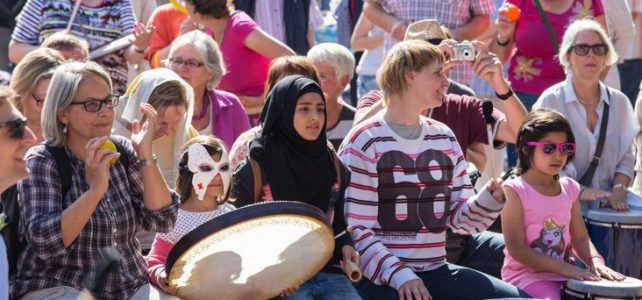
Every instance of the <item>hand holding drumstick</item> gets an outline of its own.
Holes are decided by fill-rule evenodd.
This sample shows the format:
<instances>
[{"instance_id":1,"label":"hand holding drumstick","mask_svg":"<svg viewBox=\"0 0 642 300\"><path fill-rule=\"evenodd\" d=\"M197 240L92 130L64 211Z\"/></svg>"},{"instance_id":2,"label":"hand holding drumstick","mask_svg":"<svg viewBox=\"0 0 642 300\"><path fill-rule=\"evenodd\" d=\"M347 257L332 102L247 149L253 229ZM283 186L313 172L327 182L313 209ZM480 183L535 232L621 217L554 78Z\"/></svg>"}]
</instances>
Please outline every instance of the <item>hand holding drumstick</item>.
<instances>
[{"instance_id":1,"label":"hand holding drumstick","mask_svg":"<svg viewBox=\"0 0 642 300\"><path fill-rule=\"evenodd\" d=\"M362 277L362 273L359 267L360 263L360 256L353 246L349 245L345 245L342 249L341 269L345 272L348 278L353 282L358 282ZM354 227L348 226L346 230L336 235L335 238L336 239L347 233L348 234L352 233Z\"/></svg>"}]
</instances>

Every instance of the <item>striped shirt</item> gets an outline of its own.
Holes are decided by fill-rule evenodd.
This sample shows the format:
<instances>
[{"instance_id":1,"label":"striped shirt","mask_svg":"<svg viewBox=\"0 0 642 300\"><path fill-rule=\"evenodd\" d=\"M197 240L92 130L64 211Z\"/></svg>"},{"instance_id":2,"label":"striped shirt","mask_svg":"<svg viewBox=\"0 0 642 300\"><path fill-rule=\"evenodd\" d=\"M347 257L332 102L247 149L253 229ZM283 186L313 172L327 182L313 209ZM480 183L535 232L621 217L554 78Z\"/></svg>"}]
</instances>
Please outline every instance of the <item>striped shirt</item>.
<instances>
[{"instance_id":1,"label":"striped shirt","mask_svg":"<svg viewBox=\"0 0 642 300\"><path fill-rule=\"evenodd\" d=\"M105 0L100 7L89 7L81 4L71 28L71 33L76 36L87 41L91 50L98 48L132 32L135 21L131 0ZM17 18L17 23L12 35L12 39L18 42L33 45L40 45L48 37L56 32L65 30L69 21L75 1L67 0L28 0ZM128 69L126 61L123 55L124 49L95 59L97 63L101 64L109 73L114 85L115 93L124 94L127 82Z\"/></svg>"},{"instance_id":2,"label":"striped shirt","mask_svg":"<svg viewBox=\"0 0 642 300\"><path fill-rule=\"evenodd\" d=\"M482 231L492 224L503 206L485 190L480 195L475 195L466 171L466 162L455 137L450 129L443 124L421 116L421 137L414 140L403 139L394 132L379 113L352 129L341 146L339 153L341 159L351 171L351 182L346 191L346 216L348 225L355 228L352 234L354 244L362 256L361 265L364 275L378 285L388 285L397 289L405 282L419 278L414 272L430 271L446 263L445 254L446 228L450 227L457 234L474 234Z\"/></svg>"},{"instance_id":3,"label":"striped shirt","mask_svg":"<svg viewBox=\"0 0 642 300\"><path fill-rule=\"evenodd\" d=\"M284 0L257 0L255 6L253 19L262 30L284 43L286 43L286 32L283 9L284 7ZM319 9L318 5L316 1L310 1L309 12L308 30L314 30L322 25L324 21L323 16Z\"/></svg>"},{"instance_id":4,"label":"striped shirt","mask_svg":"<svg viewBox=\"0 0 642 300\"><path fill-rule=\"evenodd\" d=\"M64 148L70 161L71 181L70 189L63 198L56 161L43 145L32 147L27 154L27 164L31 172L30 177L18 183L21 207L20 218L25 221L20 223L20 231L25 237L27 245L18 262L19 267L12 284L12 299L31 291L60 286L68 286L82 290L84 280L101 262L100 249L107 246L115 248L123 258L117 272L112 272L108 275L104 287L95 294L97 299L126 299L132 296L139 288L148 283L146 265L141 253L140 245L134 234L141 228L155 232L167 232L173 229L178 207L178 196L172 192L173 204L159 210L151 211L146 208L143 199L143 181L142 172L132 145L126 138L113 136L124 147L127 160L131 162L128 171L120 162L110 167L109 188L98 204L90 218L79 234L69 246L65 247L62 236L61 225L63 211L74 203L89 187L85 179L85 163L73 155L69 149Z\"/></svg>"},{"instance_id":5,"label":"striped shirt","mask_svg":"<svg viewBox=\"0 0 642 300\"><path fill-rule=\"evenodd\" d=\"M490 15L495 9L492 0L366 0L364 1L380 4L385 11L399 20L408 24L425 19L436 19L441 25L447 27L451 32L469 23L473 17L481 15ZM455 67L450 71L450 78L462 84L468 85L472 79L474 71L467 63L461 66ZM394 45L400 41L393 38L390 33L386 32L384 36L384 52L389 51Z\"/></svg>"}]
</instances>

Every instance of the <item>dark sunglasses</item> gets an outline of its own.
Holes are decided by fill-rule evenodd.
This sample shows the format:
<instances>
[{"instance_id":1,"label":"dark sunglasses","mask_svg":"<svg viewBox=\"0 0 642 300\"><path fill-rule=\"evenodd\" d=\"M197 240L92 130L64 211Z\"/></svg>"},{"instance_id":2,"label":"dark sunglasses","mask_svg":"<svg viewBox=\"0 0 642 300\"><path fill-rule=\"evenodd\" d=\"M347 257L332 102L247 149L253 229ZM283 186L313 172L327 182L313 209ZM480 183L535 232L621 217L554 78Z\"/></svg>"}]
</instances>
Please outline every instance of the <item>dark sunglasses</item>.
<instances>
[{"instance_id":1,"label":"dark sunglasses","mask_svg":"<svg viewBox=\"0 0 642 300\"><path fill-rule=\"evenodd\" d=\"M575 54L579 56L584 56L588 54L589 50L593 49L592 50L595 55L602 56L606 54L608 50L608 48L606 44L595 44L591 45L585 44L578 44L570 47L569 50L574 50Z\"/></svg>"},{"instance_id":2,"label":"dark sunglasses","mask_svg":"<svg viewBox=\"0 0 642 300\"><path fill-rule=\"evenodd\" d=\"M560 144L544 142L531 142L533 141L525 143L529 146L540 147L545 154L552 154L556 150L562 154L567 156L572 155L575 151L576 147L576 143L560 143Z\"/></svg>"},{"instance_id":3,"label":"dark sunglasses","mask_svg":"<svg viewBox=\"0 0 642 300\"><path fill-rule=\"evenodd\" d=\"M82 105L87 112L97 112L101 110L104 104L110 109L112 109L119 104L119 95L111 95L102 100L92 99L87 101L75 102L71 102L70 105Z\"/></svg>"},{"instance_id":4,"label":"dark sunglasses","mask_svg":"<svg viewBox=\"0 0 642 300\"><path fill-rule=\"evenodd\" d=\"M27 121L23 118L18 118L8 121L4 122L0 122L0 128L7 128L8 130L9 137L13 139L19 139L23 138L25 131Z\"/></svg>"},{"instance_id":5,"label":"dark sunglasses","mask_svg":"<svg viewBox=\"0 0 642 300\"><path fill-rule=\"evenodd\" d=\"M440 45L443 40L444 39L436 38L430 38L432 39L427 39L426 41L433 45L437 46Z\"/></svg>"}]
</instances>

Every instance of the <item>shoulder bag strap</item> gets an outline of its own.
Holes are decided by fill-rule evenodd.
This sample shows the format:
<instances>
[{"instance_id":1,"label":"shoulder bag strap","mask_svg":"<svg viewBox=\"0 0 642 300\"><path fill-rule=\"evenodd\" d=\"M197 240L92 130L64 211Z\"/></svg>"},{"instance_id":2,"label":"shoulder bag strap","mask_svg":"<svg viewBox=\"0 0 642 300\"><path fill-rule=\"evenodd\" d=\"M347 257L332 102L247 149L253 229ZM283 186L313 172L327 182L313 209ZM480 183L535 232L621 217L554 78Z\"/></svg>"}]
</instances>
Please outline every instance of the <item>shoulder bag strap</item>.
<instances>
[{"instance_id":1,"label":"shoulder bag strap","mask_svg":"<svg viewBox=\"0 0 642 300\"><path fill-rule=\"evenodd\" d=\"M608 124L609 114L609 104L605 102L604 104L599 136L594 155L591 161L590 165L588 169L580 179L579 182L584 186L591 186L592 179L598 165L600 161L602 152L604 145ZM610 102L610 92L608 87L606 86L607 96Z\"/></svg>"},{"instance_id":2,"label":"shoulder bag strap","mask_svg":"<svg viewBox=\"0 0 642 300\"><path fill-rule=\"evenodd\" d=\"M543 8L540 2L540 0L533 0L536 6L541 18L543 21L546 27L547 31L557 54L559 51L559 45L556 36Z\"/></svg>"},{"instance_id":3,"label":"shoulder bag strap","mask_svg":"<svg viewBox=\"0 0 642 300\"><path fill-rule=\"evenodd\" d=\"M257 161L252 158L249 155L247 158L251 168L253 176L254 188L253 203L257 203L260 200L262 184L261 171L260 167Z\"/></svg>"}]
</instances>

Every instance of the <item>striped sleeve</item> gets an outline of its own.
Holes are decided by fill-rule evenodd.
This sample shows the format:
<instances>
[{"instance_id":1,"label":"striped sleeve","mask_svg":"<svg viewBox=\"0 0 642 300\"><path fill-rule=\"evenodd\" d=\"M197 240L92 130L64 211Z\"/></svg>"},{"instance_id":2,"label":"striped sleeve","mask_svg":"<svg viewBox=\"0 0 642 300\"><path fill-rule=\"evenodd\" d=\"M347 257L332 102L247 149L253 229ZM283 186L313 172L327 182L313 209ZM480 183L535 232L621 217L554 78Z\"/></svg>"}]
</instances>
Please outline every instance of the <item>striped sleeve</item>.
<instances>
[{"instance_id":1,"label":"striped sleeve","mask_svg":"<svg viewBox=\"0 0 642 300\"><path fill-rule=\"evenodd\" d=\"M134 25L136 21L135 16L133 12L133 8L132 4L130 0L124 0L121 2L120 15L120 28L123 36L129 35L129 34L133 33Z\"/></svg>"},{"instance_id":2,"label":"striped sleeve","mask_svg":"<svg viewBox=\"0 0 642 300\"><path fill-rule=\"evenodd\" d=\"M20 13L16 19L16 26L12 35L12 39L17 42L26 44L37 45L41 26L43 5L42 0L28 0Z\"/></svg>"},{"instance_id":3,"label":"striped sleeve","mask_svg":"<svg viewBox=\"0 0 642 300\"><path fill-rule=\"evenodd\" d=\"M486 230L494 221L501 211L503 205L494 199L485 187L476 196L466 170L466 163L459 144L455 141L452 146L454 150L458 153L456 164L454 168L454 175L450 202L451 201L448 224L454 233L472 235Z\"/></svg>"},{"instance_id":4,"label":"striped sleeve","mask_svg":"<svg viewBox=\"0 0 642 300\"><path fill-rule=\"evenodd\" d=\"M345 213L348 225L354 228L352 235L354 245L361 255L361 267L365 276L378 285L389 285L397 290L404 283L410 280L418 279L414 272L389 250L375 234L373 228L377 226L378 208L378 176L376 166L377 160L374 147L366 147L373 138L366 131L368 125L354 129L346 138L339 152L342 162L351 170L351 181L345 193Z\"/></svg>"}]
</instances>

